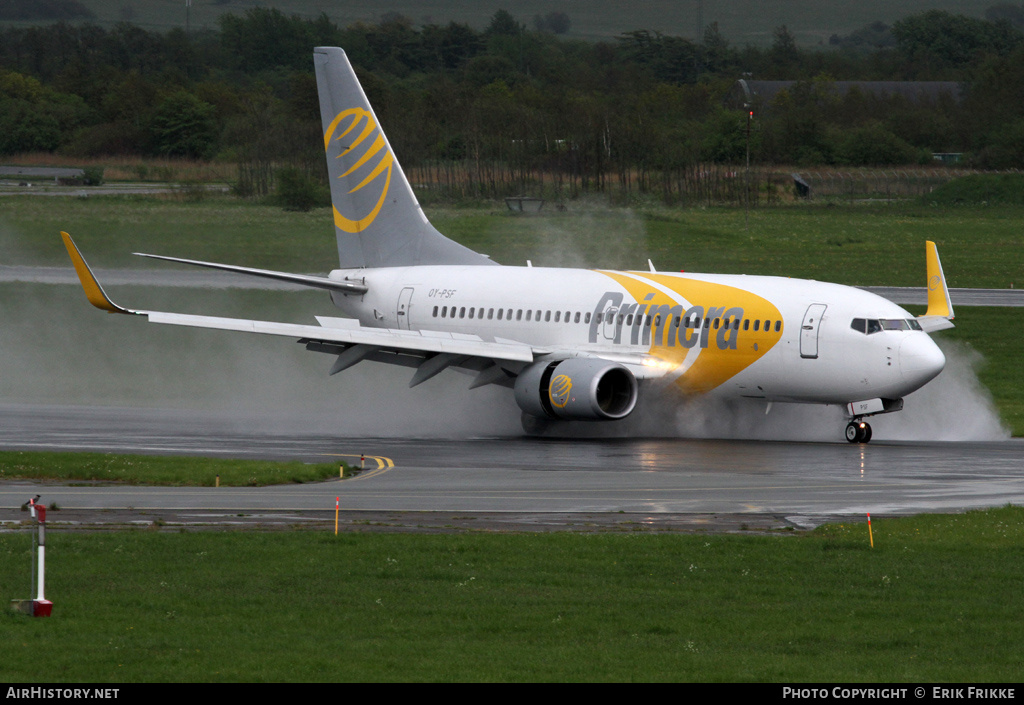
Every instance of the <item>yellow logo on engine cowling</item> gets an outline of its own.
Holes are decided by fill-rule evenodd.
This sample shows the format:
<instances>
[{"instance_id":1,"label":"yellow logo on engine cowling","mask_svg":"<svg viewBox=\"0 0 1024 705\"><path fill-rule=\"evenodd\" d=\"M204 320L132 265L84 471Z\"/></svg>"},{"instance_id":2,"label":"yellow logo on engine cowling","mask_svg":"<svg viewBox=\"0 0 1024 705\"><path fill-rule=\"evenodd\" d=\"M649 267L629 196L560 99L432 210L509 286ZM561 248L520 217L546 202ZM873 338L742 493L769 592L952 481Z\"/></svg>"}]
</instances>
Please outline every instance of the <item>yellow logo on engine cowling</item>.
<instances>
[{"instance_id":1,"label":"yellow logo on engine cowling","mask_svg":"<svg viewBox=\"0 0 1024 705\"><path fill-rule=\"evenodd\" d=\"M341 230L351 233L359 232L371 225L381 210L389 189L394 159L371 113L363 108L354 108L340 112L329 126L324 135L325 148L330 156L332 144L340 142L351 135L351 141L339 144L340 152L335 159L347 158L376 132L376 138L369 142L360 156L339 178L346 178L359 169L370 164L379 154L379 159L368 175L347 193L353 194L367 187L381 175L385 175L379 196L374 203L371 198L367 201L374 204L364 213L350 213L351 217L340 213L336 203L333 208L335 224Z\"/></svg>"},{"instance_id":2,"label":"yellow logo on engine cowling","mask_svg":"<svg viewBox=\"0 0 1024 705\"><path fill-rule=\"evenodd\" d=\"M563 408L567 405L572 387L572 380L568 375L562 374L554 377L551 382L549 389L549 394L552 405L558 408Z\"/></svg>"}]
</instances>

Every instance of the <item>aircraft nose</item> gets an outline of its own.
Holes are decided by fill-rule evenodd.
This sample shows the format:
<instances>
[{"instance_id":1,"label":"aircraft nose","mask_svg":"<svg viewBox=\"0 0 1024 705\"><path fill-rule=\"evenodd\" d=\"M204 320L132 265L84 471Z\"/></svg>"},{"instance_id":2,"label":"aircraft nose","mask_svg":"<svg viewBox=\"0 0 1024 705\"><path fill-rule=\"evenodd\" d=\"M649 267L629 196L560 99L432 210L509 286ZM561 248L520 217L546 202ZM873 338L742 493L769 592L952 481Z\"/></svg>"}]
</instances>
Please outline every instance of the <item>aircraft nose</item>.
<instances>
[{"instance_id":1,"label":"aircraft nose","mask_svg":"<svg viewBox=\"0 0 1024 705\"><path fill-rule=\"evenodd\" d=\"M901 374L906 382L914 384L916 388L922 386L937 376L945 366L945 356L928 335L911 334L901 343L899 351L899 361Z\"/></svg>"}]
</instances>

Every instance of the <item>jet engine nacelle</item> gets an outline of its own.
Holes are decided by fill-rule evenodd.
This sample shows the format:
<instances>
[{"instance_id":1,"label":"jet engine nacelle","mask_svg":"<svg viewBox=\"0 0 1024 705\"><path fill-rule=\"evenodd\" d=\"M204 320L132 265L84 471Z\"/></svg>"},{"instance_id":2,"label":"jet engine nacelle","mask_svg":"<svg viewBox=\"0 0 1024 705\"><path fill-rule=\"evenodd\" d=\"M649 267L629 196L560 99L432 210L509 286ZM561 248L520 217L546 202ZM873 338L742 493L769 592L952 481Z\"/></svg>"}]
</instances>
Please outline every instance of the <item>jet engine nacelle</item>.
<instances>
[{"instance_id":1,"label":"jet engine nacelle","mask_svg":"<svg viewBox=\"0 0 1024 705\"><path fill-rule=\"evenodd\" d=\"M625 367L617 363L595 358L572 358L550 362L534 363L523 370L517 378L514 389L516 402L523 411L534 416L568 420L614 420L623 418L634 410L638 395L638 384L634 375Z\"/></svg>"}]
</instances>

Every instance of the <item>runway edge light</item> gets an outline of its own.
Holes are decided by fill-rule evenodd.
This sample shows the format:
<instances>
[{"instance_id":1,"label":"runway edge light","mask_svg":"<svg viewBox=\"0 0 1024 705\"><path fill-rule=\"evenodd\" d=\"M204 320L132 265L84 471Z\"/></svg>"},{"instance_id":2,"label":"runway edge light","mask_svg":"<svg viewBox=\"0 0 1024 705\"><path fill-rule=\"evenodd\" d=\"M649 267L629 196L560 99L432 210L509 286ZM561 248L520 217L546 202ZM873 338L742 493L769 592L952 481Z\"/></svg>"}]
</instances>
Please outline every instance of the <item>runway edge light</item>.
<instances>
[{"instance_id":1,"label":"runway edge light","mask_svg":"<svg viewBox=\"0 0 1024 705\"><path fill-rule=\"evenodd\" d=\"M867 523L869 531L869 535L870 547L873 548L873 536L872 532L871 525L870 513L867 513Z\"/></svg>"},{"instance_id":2,"label":"runway edge light","mask_svg":"<svg viewBox=\"0 0 1024 705\"><path fill-rule=\"evenodd\" d=\"M45 583L45 523L46 507L38 502L39 495L27 502L32 518L36 519L38 530L36 543L37 551L33 553L33 577L37 579L34 586L38 588L36 599L12 600L12 608L35 617L50 617L52 610L52 603L44 597Z\"/></svg>"}]
</instances>

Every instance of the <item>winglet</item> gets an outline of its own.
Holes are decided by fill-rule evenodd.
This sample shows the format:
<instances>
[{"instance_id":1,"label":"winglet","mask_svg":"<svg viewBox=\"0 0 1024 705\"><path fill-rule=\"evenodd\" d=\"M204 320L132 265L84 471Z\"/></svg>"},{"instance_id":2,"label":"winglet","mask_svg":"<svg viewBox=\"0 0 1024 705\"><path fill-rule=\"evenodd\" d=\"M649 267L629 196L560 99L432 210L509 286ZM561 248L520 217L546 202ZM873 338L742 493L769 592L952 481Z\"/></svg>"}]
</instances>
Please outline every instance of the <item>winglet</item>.
<instances>
[{"instance_id":1,"label":"winglet","mask_svg":"<svg viewBox=\"0 0 1024 705\"><path fill-rule=\"evenodd\" d=\"M114 303L106 294L68 233L62 231L61 235L89 302L94 306L110 313L118 313L133 314L137 312L121 307Z\"/></svg>"},{"instance_id":2,"label":"winglet","mask_svg":"<svg viewBox=\"0 0 1024 705\"><path fill-rule=\"evenodd\" d=\"M939 316L950 320L954 320L954 313L946 282L935 243L927 240L926 245L927 273L928 308L924 316Z\"/></svg>"}]
</instances>

